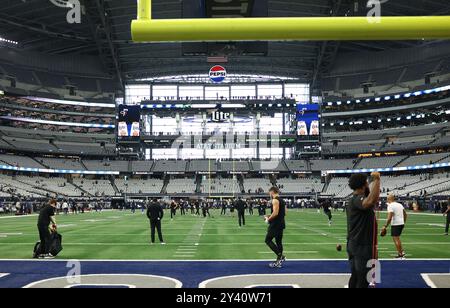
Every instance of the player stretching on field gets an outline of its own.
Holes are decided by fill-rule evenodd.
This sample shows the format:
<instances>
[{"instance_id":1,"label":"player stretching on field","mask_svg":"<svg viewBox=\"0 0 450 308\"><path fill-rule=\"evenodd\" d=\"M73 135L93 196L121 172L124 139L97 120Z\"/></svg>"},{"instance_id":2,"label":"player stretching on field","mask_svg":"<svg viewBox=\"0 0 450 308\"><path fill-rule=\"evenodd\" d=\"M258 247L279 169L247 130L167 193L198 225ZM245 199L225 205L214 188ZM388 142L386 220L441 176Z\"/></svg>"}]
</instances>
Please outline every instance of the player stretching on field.
<instances>
[{"instance_id":1,"label":"player stretching on field","mask_svg":"<svg viewBox=\"0 0 450 308\"><path fill-rule=\"evenodd\" d=\"M265 216L265 220L269 225L269 226L265 241L271 250L276 254L277 258L275 262L270 264L270 267L275 268L281 268L283 263L286 259L283 253L283 243L282 243L285 226L285 222L286 206L284 200L280 199L279 196L280 191L277 187L273 187L268 191L272 199L271 203L272 205L272 212L271 216ZM273 239L276 239L274 244Z\"/></svg>"},{"instance_id":2,"label":"player stretching on field","mask_svg":"<svg viewBox=\"0 0 450 308\"><path fill-rule=\"evenodd\" d=\"M388 216L386 224L383 228L382 233L385 233L392 221L391 235L395 244L398 254L397 259L405 259L406 254L403 250L402 243L400 239L402 233L407 219L407 214L402 204L395 202L395 196L391 194L387 197L388 210Z\"/></svg>"}]
</instances>

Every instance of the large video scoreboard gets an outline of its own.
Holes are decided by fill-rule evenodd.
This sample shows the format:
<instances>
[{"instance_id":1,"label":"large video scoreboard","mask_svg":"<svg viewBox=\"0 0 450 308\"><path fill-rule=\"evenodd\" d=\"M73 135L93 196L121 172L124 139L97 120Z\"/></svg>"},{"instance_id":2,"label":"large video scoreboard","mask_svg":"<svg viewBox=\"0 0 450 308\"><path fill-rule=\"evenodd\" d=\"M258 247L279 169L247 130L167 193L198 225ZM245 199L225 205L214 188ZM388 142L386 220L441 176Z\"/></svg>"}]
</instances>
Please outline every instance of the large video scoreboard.
<instances>
[{"instance_id":1,"label":"large video scoreboard","mask_svg":"<svg viewBox=\"0 0 450 308\"><path fill-rule=\"evenodd\" d=\"M297 131L299 136L320 136L320 109L318 104L297 104L297 119L298 127Z\"/></svg>"},{"instance_id":2,"label":"large video scoreboard","mask_svg":"<svg viewBox=\"0 0 450 308\"><path fill-rule=\"evenodd\" d=\"M141 132L141 127L140 123L141 115L141 109L140 105L118 105L117 124L117 138L119 143L126 142L140 142Z\"/></svg>"},{"instance_id":3,"label":"large video scoreboard","mask_svg":"<svg viewBox=\"0 0 450 308\"><path fill-rule=\"evenodd\" d=\"M319 142L320 128L320 109L318 104L300 104L291 99L284 99L275 101L271 100L230 102L224 101L188 101L162 102L150 101L131 106L124 105L118 106L117 125L117 137L120 153L146 153L149 149L154 153L160 153L165 157L171 158L181 156L195 158L202 156L202 151L215 153L219 156L228 157L232 150L242 153L242 157L249 155L253 152L262 157L268 153L292 153L307 146L316 148L314 144ZM232 154L234 157L239 154Z\"/></svg>"}]
</instances>

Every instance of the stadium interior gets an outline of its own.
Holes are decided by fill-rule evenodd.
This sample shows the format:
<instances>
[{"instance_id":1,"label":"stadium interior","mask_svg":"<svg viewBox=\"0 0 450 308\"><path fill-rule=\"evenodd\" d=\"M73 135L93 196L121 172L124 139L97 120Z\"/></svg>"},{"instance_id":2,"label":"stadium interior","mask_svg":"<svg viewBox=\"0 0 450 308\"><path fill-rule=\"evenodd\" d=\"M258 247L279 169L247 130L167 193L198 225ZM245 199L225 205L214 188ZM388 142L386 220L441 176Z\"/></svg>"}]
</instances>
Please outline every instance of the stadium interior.
<instances>
[{"instance_id":1,"label":"stadium interior","mask_svg":"<svg viewBox=\"0 0 450 308\"><path fill-rule=\"evenodd\" d=\"M65 7L52 0L3 0L0 16L0 219L11 217L0 223L0 272L12 272L21 265L13 260L29 258L34 241L35 215L49 199L55 198L60 206L67 201L73 213L81 210L86 220L75 215L60 216L66 246L61 258L87 260L174 260L174 268L182 269L185 260L266 260L269 256L255 243L265 235L259 219L250 217L247 241L253 243L250 247L223 249L218 244L243 240L235 232L235 216L223 218L218 212L225 201L230 210L235 199L240 197L261 207L271 187L278 187L292 212L292 227L298 229L287 239L293 266L285 271L308 271L306 260L346 260L345 252L335 252L337 242L345 244L345 203L353 195L347 181L352 174L379 171L382 176L380 214L385 219L386 197L393 193L412 215L412 229L404 241L414 259L439 259L429 266L430 270L448 275L421 279L417 268L402 283L395 279L395 263L385 262L390 269L381 287L450 287L448 268L450 253L448 237L442 238L444 223L442 217L450 198L450 40L421 40L205 42L135 43L131 38L130 23L136 16L138 1L109 0L75 1L74 6ZM152 0L152 14L154 19L245 17L312 17L367 16L367 0L261 0L234 1L229 8L214 0ZM146 251L148 224L142 217L130 216L153 199L161 200L169 210L171 202L203 202L212 207L213 218L176 217L173 223L167 217L168 247L155 247L153 252ZM448 0L396 0L382 3L383 16L420 16L449 15L450 7ZM203 280L219 276L246 274L244 265L231 264L228 272L213 263L210 275L193 278L178 277L184 286L195 287ZM334 234L317 212L319 200L332 200L338 222ZM32 281L13 277L0 286L24 286ZM68 23L68 10L76 10L80 4L80 22ZM180 249L186 240L199 246L197 252ZM156 274L173 277L171 268L161 267ZM392 248L380 251L381 258L392 259ZM346 278L345 263L338 263L335 270ZM211 72L216 68L225 74L220 82ZM316 280L298 283L304 286L321 286ZM319 263L310 263L316 273L324 270ZM108 233L118 234L113 249ZM106 220L117 222L117 228L104 226ZM322 286L341 286L341 280L334 282ZM95 248L96 243L106 246L103 252ZM76 227L87 223L84 234ZM16 228L11 219L22 219ZM99 229L107 238L94 235ZM393 244L384 239L383 248ZM157 281L157 286L166 286L165 281ZM212 234L191 235L208 231ZM304 232L312 236L294 235Z\"/></svg>"}]
</instances>

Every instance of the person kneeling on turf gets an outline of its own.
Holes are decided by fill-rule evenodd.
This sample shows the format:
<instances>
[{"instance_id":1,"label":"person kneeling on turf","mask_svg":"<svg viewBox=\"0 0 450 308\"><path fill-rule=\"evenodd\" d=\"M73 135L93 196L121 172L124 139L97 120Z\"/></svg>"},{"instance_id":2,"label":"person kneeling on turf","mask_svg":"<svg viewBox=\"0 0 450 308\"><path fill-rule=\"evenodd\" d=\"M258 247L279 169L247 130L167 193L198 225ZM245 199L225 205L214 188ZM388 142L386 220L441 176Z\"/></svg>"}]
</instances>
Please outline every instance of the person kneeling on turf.
<instances>
[{"instance_id":1,"label":"person kneeling on turf","mask_svg":"<svg viewBox=\"0 0 450 308\"><path fill-rule=\"evenodd\" d=\"M55 215L55 211L57 204L56 200L52 199L40 210L40 212L37 225L39 233L40 241L39 250L37 254L40 258L44 258L48 259L55 257L49 253L50 249L51 241L51 232L53 232L57 229Z\"/></svg>"},{"instance_id":2,"label":"person kneeling on turf","mask_svg":"<svg viewBox=\"0 0 450 308\"><path fill-rule=\"evenodd\" d=\"M398 254L397 259L405 259L406 254L403 250L402 243L400 239L402 233L407 219L407 214L402 204L395 202L395 196L391 194L387 196L388 210L388 216L386 225L382 228L382 234L386 234L387 229L392 221L391 235L395 244Z\"/></svg>"}]
</instances>

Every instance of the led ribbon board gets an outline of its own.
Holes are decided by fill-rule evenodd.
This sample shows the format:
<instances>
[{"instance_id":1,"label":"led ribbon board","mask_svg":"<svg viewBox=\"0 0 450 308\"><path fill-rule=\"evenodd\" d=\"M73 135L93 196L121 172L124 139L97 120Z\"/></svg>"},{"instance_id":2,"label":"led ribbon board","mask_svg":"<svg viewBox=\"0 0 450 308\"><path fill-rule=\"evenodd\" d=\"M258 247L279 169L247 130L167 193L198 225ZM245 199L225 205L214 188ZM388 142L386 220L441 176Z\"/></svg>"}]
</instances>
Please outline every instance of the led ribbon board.
<instances>
[{"instance_id":1,"label":"led ribbon board","mask_svg":"<svg viewBox=\"0 0 450 308\"><path fill-rule=\"evenodd\" d=\"M190 19L152 19L151 8L151 0L138 0L138 15L137 20L133 20L131 26L132 38L134 42L197 42L244 41L314 41L337 40L341 41L350 40L410 40L433 39L450 39L450 16L418 16L382 17L378 20L368 17L329 17L273 18L212 18Z\"/></svg>"},{"instance_id":2,"label":"led ribbon board","mask_svg":"<svg viewBox=\"0 0 450 308\"><path fill-rule=\"evenodd\" d=\"M26 172L41 173L64 174L75 174L98 175L118 175L121 173L118 171L90 171L76 170L54 169L42 169L38 168L20 167L13 166L7 165L0 165L0 170L15 171Z\"/></svg>"}]
</instances>

